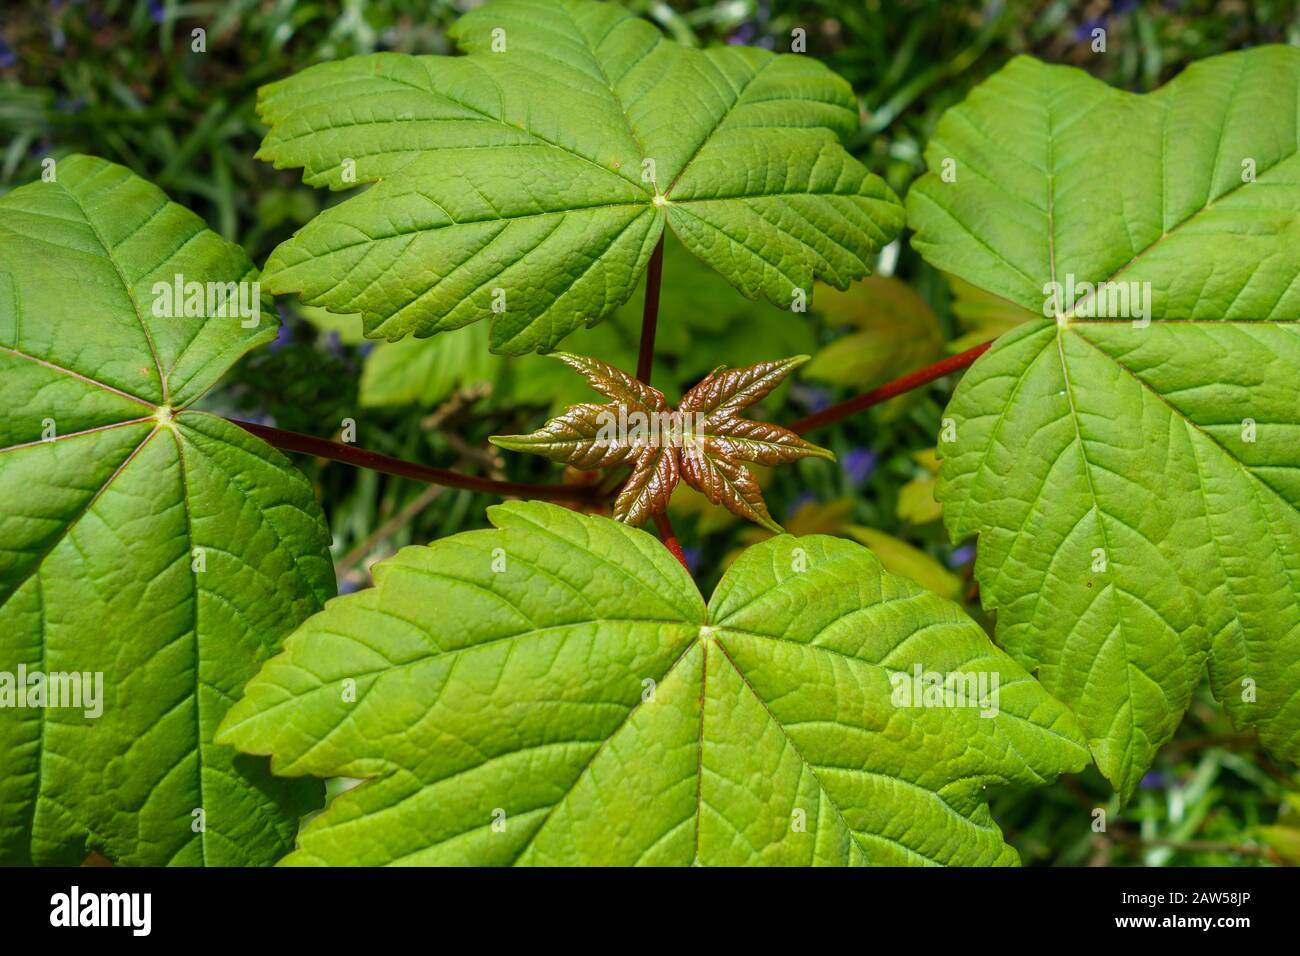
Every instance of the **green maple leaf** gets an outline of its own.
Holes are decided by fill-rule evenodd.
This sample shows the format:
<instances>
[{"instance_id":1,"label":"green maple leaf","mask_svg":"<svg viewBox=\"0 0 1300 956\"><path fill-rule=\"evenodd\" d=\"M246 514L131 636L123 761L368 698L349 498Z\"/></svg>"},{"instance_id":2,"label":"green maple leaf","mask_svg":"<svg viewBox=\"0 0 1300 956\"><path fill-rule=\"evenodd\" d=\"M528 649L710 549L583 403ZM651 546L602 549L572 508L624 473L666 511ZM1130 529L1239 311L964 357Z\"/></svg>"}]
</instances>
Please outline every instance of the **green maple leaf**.
<instances>
[{"instance_id":1,"label":"green maple leaf","mask_svg":"<svg viewBox=\"0 0 1300 956\"><path fill-rule=\"evenodd\" d=\"M409 338L396 342L367 342L360 329L357 315L338 315L316 307L300 306L301 317L319 331L345 345L367 345L358 386L358 400L363 407L378 407L412 405L435 406L449 398L458 390L490 385L495 393L504 369L505 358L487 351L488 328L483 325L472 325L455 335L442 336L435 340Z\"/></svg>"},{"instance_id":2,"label":"green maple leaf","mask_svg":"<svg viewBox=\"0 0 1300 956\"><path fill-rule=\"evenodd\" d=\"M487 351L486 328L470 327L454 335L441 337L435 342L414 339L378 343L365 360L359 387L359 400L363 407L410 405L434 406L446 400L459 389L496 381L501 373L502 358Z\"/></svg>"},{"instance_id":3,"label":"green maple leaf","mask_svg":"<svg viewBox=\"0 0 1300 956\"><path fill-rule=\"evenodd\" d=\"M735 369L718 368L686 393L674 411L660 391L597 359L557 352L552 355L584 376L591 387L612 400L605 404L575 404L531 434L490 437L493 443L512 450L530 452L587 471L629 464L633 467L614 504L614 518L637 526L655 513L664 511L680 478L732 512L780 534L781 528L770 516L756 479L742 462L771 465L813 456L834 459L832 453L777 425L743 419L737 413L767 396L807 355Z\"/></svg>"},{"instance_id":4,"label":"green maple leaf","mask_svg":"<svg viewBox=\"0 0 1300 956\"><path fill-rule=\"evenodd\" d=\"M949 352L958 353L989 341L1027 321L1042 317L1041 309L1035 310L1025 309L954 276L947 276L951 294L950 307L952 315L962 334L948 343Z\"/></svg>"},{"instance_id":5,"label":"green maple leaf","mask_svg":"<svg viewBox=\"0 0 1300 956\"><path fill-rule=\"evenodd\" d=\"M289 864L1008 864L1017 860L988 813L986 787L1007 784L1031 787L1088 762L1074 719L954 605L884 571L865 548L837 538L779 536L750 549L728 570L707 608L684 569L648 534L612 521L533 501L490 508L495 529L460 533L425 547L408 547L375 568L376 587L335 600L287 640L228 715L218 737L252 753L270 754L277 774L373 778L342 795L305 828ZM1001 709L991 718L972 707L908 707L894 689L918 665L935 672L997 676Z\"/></svg>"},{"instance_id":6,"label":"green maple leaf","mask_svg":"<svg viewBox=\"0 0 1300 956\"><path fill-rule=\"evenodd\" d=\"M1259 728L1262 741L1275 755L1300 758L1300 143L1296 140L1300 49L1265 47L1196 63L1164 88L1142 97L1111 89L1078 71L1017 58L941 121L926 156L931 168L907 201L916 246L935 265L1042 316L1017 327L973 366L947 411L955 433L939 444L944 457L938 493L953 538L981 535L976 572L986 604L998 610L998 639L1077 712L1101 769L1126 797L1172 734L1208 661L1214 690L1238 726ZM1069 300L1049 283L1133 283L1129 314L1116 285Z\"/></svg>"},{"instance_id":7,"label":"green maple leaf","mask_svg":"<svg viewBox=\"0 0 1300 956\"><path fill-rule=\"evenodd\" d=\"M672 277L662 288L660 314L674 319L658 326L654 380L676 387L696 381L715 367L717 356L724 355L740 366L780 356L811 352L816 345L813 323L792 321L789 311L743 298L720 276L667 235L664 253L664 275ZM394 343L373 341L362 371L358 398L363 406L412 404L433 405L447 398L458 387L490 382L493 405L540 404L558 411L585 399L585 385L545 355L501 356L488 352L489 328L486 322L427 339L410 337ZM634 367L637 361L645 283L644 275L630 299L594 328L574 330L563 341L564 350L596 357L619 367ZM340 333L341 341L354 345L364 341L359 315L340 316L315 307L303 307L303 317L323 331ZM823 286L816 291L819 310L829 290Z\"/></svg>"},{"instance_id":8,"label":"green maple leaf","mask_svg":"<svg viewBox=\"0 0 1300 956\"><path fill-rule=\"evenodd\" d=\"M579 0L499 0L460 18L452 32L465 57L381 53L318 65L261 90L258 113L271 128L258 155L280 168L302 167L307 183L338 189L373 181L372 188L319 216L273 252L263 276L271 292L300 292L307 303L360 314L371 337L427 336L492 316L491 348L515 354L553 348L570 330L599 321L631 295L667 223L686 246L745 294L788 308L818 278L840 289L868 272L874 253L898 233L904 216L891 190L845 151L841 142L858 127L857 103L848 84L811 58L747 48L686 49L665 38L654 26L613 5Z\"/></svg>"},{"instance_id":9,"label":"green maple leaf","mask_svg":"<svg viewBox=\"0 0 1300 956\"><path fill-rule=\"evenodd\" d=\"M900 369L920 368L944 355L944 338L938 319L923 297L896 277L875 276L853 286L846 292L819 289L816 311L827 326L849 328L848 334L834 340L818 351L801 374L806 379L865 391L895 377Z\"/></svg>"},{"instance_id":10,"label":"green maple leaf","mask_svg":"<svg viewBox=\"0 0 1300 956\"><path fill-rule=\"evenodd\" d=\"M82 155L58 161L55 181L29 184L0 198L0 463L0 693L19 672L102 674L99 717L75 707L18 707L15 686L0 716L0 863L77 864L91 848L127 864L266 864L292 844L300 814L321 796L318 787L278 781L261 765L213 743L212 734L232 699L287 633L335 592L327 532L311 486L281 455L233 424L189 408L243 352L276 336L275 320L256 302L250 318L157 316L151 307L157 282L251 282L257 275L246 255L129 170Z\"/></svg>"}]
</instances>

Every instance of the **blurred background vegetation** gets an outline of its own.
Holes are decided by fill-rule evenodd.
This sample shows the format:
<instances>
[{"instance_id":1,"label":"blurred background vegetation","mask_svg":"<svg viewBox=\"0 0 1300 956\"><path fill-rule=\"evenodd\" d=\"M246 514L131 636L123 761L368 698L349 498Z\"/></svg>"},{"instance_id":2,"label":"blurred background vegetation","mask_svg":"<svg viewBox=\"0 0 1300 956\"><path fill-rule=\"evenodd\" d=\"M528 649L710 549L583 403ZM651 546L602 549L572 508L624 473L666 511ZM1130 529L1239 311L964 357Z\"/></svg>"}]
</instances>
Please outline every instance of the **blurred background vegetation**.
<instances>
[{"instance_id":1,"label":"blurred background vegetation","mask_svg":"<svg viewBox=\"0 0 1300 956\"><path fill-rule=\"evenodd\" d=\"M433 0L237 0L225 3L152 1L6 2L0 18L0 192L39 177L41 159L86 151L122 163L155 182L261 263L271 249L337 197L314 189L254 158L262 132L254 107L257 87L320 61L375 51L449 53L446 28L468 4ZM806 30L808 51L851 81L860 99L862 126L849 148L901 194L923 170L922 149L940 114L1016 53L1076 66L1134 92L1153 89L1196 59L1261 43L1300 43L1298 0L1024 2L941 0L830 0L818 2L627 2L685 44L743 43L788 50L794 28ZM546 358L505 359L486 353L485 323L418 342L376 345L360 338L359 323L282 300L280 339L240 362L208 404L225 414L325 436L337 435L344 419L356 420L358 444L400 457L498 477L550 481L562 477L542 459L500 456L485 436L531 430L556 406L588 398L577 378ZM798 380L770 396L762 416L783 423L998 334L1026 316L1007 304L935 272L903 243L884 250L876 276L846 293L817 289L811 316L801 317L747 301L679 248L668 245L655 380L672 398L709 369L802 353L815 355ZM1027 864L1266 865L1300 863L1300 775L1269 762L1250 735L1234 733L1204 686L1173 743L1166 747L1130 805L1121 809L1095 770L1036 791L998 796L994 812ZM971 577L972 547L950 544L933 500L934 438L954 381L943 380L813 436L838 454L838 465L814 460L762 476L771 510L793 532L843 534L868 544L892 568L962 602L986 624ZM400 547L483 525L487 498L299 458L317 485L331 527L341 590L367 586L369 565ZM685 492L674 499L673 518L705 594L737 551L764 534ZM565 348L634 366L639 318L639 295L609 321L566 339ZM1109 817L1104 834L1092 831L1097 807ZM1092 49L1099 30L1105 33L1105 53Z\"/></svg>"}]
</instances>

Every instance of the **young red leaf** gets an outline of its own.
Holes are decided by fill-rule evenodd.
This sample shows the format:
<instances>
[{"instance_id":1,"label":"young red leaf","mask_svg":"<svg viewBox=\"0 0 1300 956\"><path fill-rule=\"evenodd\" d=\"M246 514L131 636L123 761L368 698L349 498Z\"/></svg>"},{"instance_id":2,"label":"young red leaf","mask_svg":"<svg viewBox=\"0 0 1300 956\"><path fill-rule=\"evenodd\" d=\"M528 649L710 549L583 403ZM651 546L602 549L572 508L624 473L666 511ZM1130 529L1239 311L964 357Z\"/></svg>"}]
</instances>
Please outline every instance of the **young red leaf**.
<instances>
[{"instance_id":1,"label":"young red leaf","mask_svg":"<svg viewBox=\"0 0 1300 956\"><path fill-rule=\"evenodd\" d=\"M740 418L737 413L763 398L808 357L802 356L735 369L719 368L686 393L677 411L670 408L661 392L596 359L559 352L554 356L583 375L595 390L614 400L610 403L574 405L529 435L491 437L491 441L501 447L538 454L575 467L587 470L631 462L634 468L615 501L614 517L635 526L665 508L680 477L715 503L778 533L781 529L768 512L757 482L742 462L772 465L814 456L834 459L832 453L777 425Z\"/></svg>"}]
</instances>

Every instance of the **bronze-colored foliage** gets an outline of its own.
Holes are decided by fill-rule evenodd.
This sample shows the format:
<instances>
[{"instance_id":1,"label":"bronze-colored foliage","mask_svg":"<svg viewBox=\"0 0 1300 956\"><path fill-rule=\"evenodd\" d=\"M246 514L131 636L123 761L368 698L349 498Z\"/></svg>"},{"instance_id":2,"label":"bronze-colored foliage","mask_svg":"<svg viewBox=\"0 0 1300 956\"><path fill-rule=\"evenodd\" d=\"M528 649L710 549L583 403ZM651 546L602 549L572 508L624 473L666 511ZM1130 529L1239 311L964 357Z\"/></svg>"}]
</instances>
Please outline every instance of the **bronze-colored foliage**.
<instances>
[{"instance_id":1,"label":"bronze-colored foliage","mask_svg":"<svg viewBox=\"0 0 1300 956\"><path fill-rule=\"evenodd\" d=\"M614 518L638 526L654 513L663 511L680 478L729 510L776 532L781 530L766 508L757 482L743 462L772 465L812 456L834 459L832 453L779 426L740 417L739 413L764 397L808 357L801 356L734 369L720 367L688 391L674 411L660 391L599 360L558 351L552 355L584 376L593 389L611 401L573 405L529 435L495 436L490 441L508 449L531 452L580 469L594 470L628 463L633 469L615 501Z\"/></svg>"}]
</instances>

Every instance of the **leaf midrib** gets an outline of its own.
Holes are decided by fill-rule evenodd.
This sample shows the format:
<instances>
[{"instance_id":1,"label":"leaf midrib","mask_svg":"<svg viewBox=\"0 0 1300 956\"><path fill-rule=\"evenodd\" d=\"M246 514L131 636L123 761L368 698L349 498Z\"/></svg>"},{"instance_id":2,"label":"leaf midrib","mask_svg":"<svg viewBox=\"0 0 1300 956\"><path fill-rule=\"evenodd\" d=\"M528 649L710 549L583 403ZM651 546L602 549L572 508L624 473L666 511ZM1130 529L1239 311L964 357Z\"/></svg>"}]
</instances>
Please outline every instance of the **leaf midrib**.
<instances>
[{"instance_id":1,"label":"leaf midrib","mask_svg":"<svg viewBox=\"0 0 1300 956\"><path fill-rule=\"evenodd\" d=\"M582 37L584 48L589 54L589 59L600 75L624 121L626 130L641 157L647 155L644 147L632 127L630 117L620 95L616 91L601 61L567 6L559 5L557 9L561 10L576 34ZM636 19L630 17L614 22L601 39L600 44L604 43L611 34L630 19ZM655 44L640 57L642 61L661 46L665 39L662 33L658 33Z\"/></svg>"},{"instance_id":2,"label":"leaf midrib","mask_svg":"<svg viewBox=\"0 0 1300 956\"><path fill-rule=\"evenodd\" d=\"M38 572L41 566L53 551L94 506L113 483L129 466L137 456L157 434L160 428L155 427L129 452L108 478L90 498L87 502L69 521L40 556L32 565L32 570L16 581L10 591L0 602L1 607L20 590L32 576ZM119 423L119 428L133 423Z\"/></svg>"},{"instance_id":3,"label":"leaf midrib","mask_svg":"<svg viewBox=\"0 0 1300 956\"><path fill-rule=\"evenodd\" d=\"M1267 481L1252 470L1213 435L1185 414L1155 388L1121 361L1090 340L1073 326L1101 323L1078 321L1063 325L1055 322L1053 340L1057 346L1059 364L1068 399L1071 422L1075 430L1075 443L1079 449L1092 503L1091 511L1098 515L1098 525L1106 552L1110 554L1103 510L1092 479L1092 466L1088 460L1069 372L1069 364L1064 351L1064 335L1071 332L1076 340L1085 343L1128 376L1137 382L1143 391L1152 395L1167 409L1171 418L1180 422L1185 428L1199 433L1229 461L1242 471L1251 487L1265 489L1286 507L1300 514L1299 509ZM1128 760L1138 735L1150 738L1130 712L1131 733L1125 734L1119 762L1127 775ZM1127 699L1133 701L1130 669L1136 665L1128 651L1129 641L1124 632L1124 617L1116 603L1115 619L1124 643L1125 678L1128 685ZM1045 343L1022 368L1011 397L1004 405L999 421L1014 404L1016 395L1046 348ZM1292 321L1244 320L1240 324L1234 320L1207 321L1194 324L1230 325L1265 322L1269 325L1287 326L1300 324ZM982 473L991 443L985 450L977 473ZM1116 711L1107 734L1113 730L1114 723L1125 711ZM1213 537L1209 510L1205 514L1208 529ZM1117 589L1111 588L1115 603L1119 600ZM966 495L963 499L963 510L970 497ZM1039 328L1046 328L1048 323L1040 323Z\"/></svg>"},{"instance_id":4,"label":"leaf midrib","mask_svg":"<svg viewBox=\"0 0 1300 956\"><path fill-rule=\"evenodd\" d=\"M197 808L206 807L203 781L204 763L202 723L202 670L203 658L200 645L199 613L201 603L197 575L191 572L190 576L193 605L191 652L193 656L195 677L194 688L194 739L195 743ZM187 548L187 557L192 557L195 549L192 511L185 457L179 428L169 428L175 443L184 517ZM206 831L206 818L199 832L200 866L207 866Z\"/></svg>"},{"instance_id":5,"label":"leaf midrib","mask_svg":"<svg viewBox=\"0 0 1300 956\"><path fill-rule=\"evenodd\" d=\"M716 628L707 640L697 634L657 679L656 684L664 684L698 644L702 649L697 743L695 829L695 853L691 865L700 865L700 825L702 817L702 790L709 645L715 645L747 689L782 735L801 764L811 775L856 849L870 858L869 850L860 842L861 833L849 824L842 810L817 772L818 765L807 759L783 723L773 712L727 649L719 631L729 630L754 638L832 653L838 653L823 647L792 642L787 639L722 623L707 625ZM554 812L571 796L605 748L628 726L646 700L639 699L615 728L600 741L590 758L576 774L571 784L548 809L545 817L515 857L513 864L518 865L545 827ZM938 801L946 811L961 823L989 833L997 828L984 826L961 813L939 792L900 775L882 774L891 780L912 786ZM942 865L939 861L904 843L871 831L863 831L867 836L880 838L931 863ZM855 663L895 672L881 663L840 654ZM1075 743L1051 728L1041 728L1066 743ZM1028 721L1018 715L1010 715L1019 720Z\"/></svg>"},{"instance_id":6,"label":"leaf midrib","mask_svg":"<svg viewBox=\"0 0 1300 956\"><path fill-rule=\"evenodd\" d=\"M1107 512L1103 509L1094 484L1091 465L1083 438L1064 346L1063 326L1057 323L1055 338L1071 419L1092 505L1090 510L1097 516L1097 527L1101 537L1104 556L1108 562L1113 559L1106 526ZM1133 751L1139 733L1150 742L1148 734L1140 726L1131 708L1116 710L1105 735L1109 738L1122 714L1128 713L1129 731L1123 735L1122 751L1118 763L1123 781L1120 785L1121 793L1128 794ZM1122 646L1125 683L1125 701L1134 701L1131 673L1136 664L1130 652L1131 643L1126 628L1127 616L1124 612L1119 590L1108 580L1106 590L1111 596L1114 618ZM1091 663L1084 679L1086 684L1093 674L1100 659L1098 654Z\"/></svg>"},{"instance_id":7,"label":"leaf midrib","mask_svg":"<svg viewBox=\"0 0 1300 956\"><path fill-rule=\"evenodd\" d=\"M541 822L525 842L511 862L512 867L518 865L543 831L557 809L568 800L596 761L606 748L629 724L647 701L647 696L642 694L624 716L622 720L598 743L591 756L574 777L572 782L548 809ZM655 681L656 686L665 682L688 656L693 648L701 642L697 631L696 636L689 641L680 653Z\"/></svg>"},{"instance_id":8,"label":"leaf midrib","mask_svg":"<svg viewBox=\"0 0 1300 956\"><path fill-rule=\"evenodd\" d=\"M808 771L835 814L838 820L860 852L866 855L866 849L857 841L858 834L845 818L841 809L817 773L816 765L807 759L784 725L771 710L769 704L757 691L731 655L720 638L715 635L713 641L746 688L763 709L768 718L780 731L784 739L799 761ZM897 844L905 849L931 862L938 862L902 844ZM704 740L701 738L699 745L702 754ZM701 810L697 806L697 819Z\"/></svg>"},{"instance_id":9,"label":"leaf midrib","mask_svg":"<svg viewBox=\"0 0 1300 956\"><path fill-rule=\"evenodd\" d=\"M700 714L697 742L696 801L694 813L695 849L692 865L700 865L700 824L702 816L702 795L704 735L709 644L715 644L745 686L763 708L766 714L779 729L800 762L811 774L844 828L860 852L867 853L857 839L857 833L844 818L842 811L818 776L814 764L807 760L779 721L728 652L716 634L706 641L698 633L655 681L663 685L698 645L702 648L699 706ZM511 864L517 866L542 833L555 811L568 800L608 745L629 725L646 700L643 696L636 701L624 717L599 743L588 760L574 777L572 782L548 809L543 819L517 853ZM931 859L912 848L899 844L902 848L926 859Z\"/></svg>"},{"instance_id":10,"label":"leaf midrib","mask_svg":"<svg viewBox=\"0 0 1300 956\"><path fill-rule=\"evenodd\" d=\"M77 195L63 181L56 178L55 181L76 207L85 223L104 252L105 257L113 267L128 297L132 310L147 343L153 360L160 385L163 405L169 402L169 385L167 377L163 370L156 344L144 318L133 285L128 282L121 265L114 254L115 247L109 245ZM102 175L102 171L113 168L105 165L96 175ZM169 203L165 199L161 208L165 208Z\"/></svg>"},{"instance_id":11,"label":"leaf midrib","mask_svg":"<svg viewBox=\"0 0 1300 956\"><path fill-rule=\"evenodd\" d=\"M1084 336L1075 331L1074 335L1077 340L1085 343L1139 384L1143 390L1156 397L1169 411L1172 417L1176 418L1187 427L1194 429L1202 435L1230 461L1240 468L1247 477L1265 488L1288 508L1300 514L1299 509L1269 483L1259 476L1233 453L1219 440L1186 415L1164 396L1131 369ZM1269 325L1300 325L1299 322L1270 322ZM1064 371L1066 361L1062 350L1062 366ZM1058 340L1062 338L1061 330L1058 329ZM1232 323L1221 322L1216 324L1223 325ZM1072 416L1077 420L1072 406Z\"/></svg>"},{"instance_id":12,"label":"leaf midrib","mask_svg":"<svg viewBox=\"0 0 1300 956\"><path fill-rule=\"evenodd\" d=\"M776 55L765 59L763 63L735 94L735 98L721 117L710 127L663 193L664 197L670 197L673 190L683 178L705 147L724 126L732 114L739 105L754 82L766 71L769 66L777 61ZM707 52L703 56L709 58Z\"/></svg>"},{"instance_id":13,"label":"leaf midrib","mask_svg":"<svg viewBox=\"0 0 1300 956\"><path fill-rule=\"evenodd\" d=\"M425 96L439 97L500 126L505 129L518 132L521 127L511 125L502 117L495 116L439 90L422 87L397 77L391 76L377 77L371 74L359 74L363 79L381 79L416 91ZM531 129L522 129L525 133L536 140L539 144L553 148L587 163L607 174L611 174L638 187L645 193L644 184L620 171L611 170L592 159L560 143L545 137ZM283 123L289 114L282 114L276 119L265 118L276 125ZM484 71L494 86L499 91L495 78ZM463 58L468 62L472 62L474 58L469 56ZM620 105L620 113L624 112Z\"/></svg>"},{"instance_id":14,"label":"leaf midrib","mask_svg":"<svg viewBox=\"0 0 1300 956\"><path fill-rule=\"evenodd\" d=\"M86 374L29 354L13 347L0 345L0 351L45 367L57 372L79 380L87 384L118 396L145 406L152 410L158 407L156 403L132 394L97 380Z\"/></svg>"},{"instance_id":15,"label":"leaf midrib","mask_svg":"<svg viewBox=\"0 0 1300 956\"><path fill-rule=\"evenodd\" d=\"M1096 291L1101 285L1113 282L1145 256L1158 248L1168 239L1209 211L1222 201L1234 195L1247 185L1260 184L1268 173L1300 154L1300 143L1289 153L1280 157L1262 170L1258 170L1254 183L1239 181L1230 188L1207 202L1171 228L1163 230L1161 234L1134 255L1105 279L1094 285L1094 289L1073 305L1064 317L1073 321L1074 314L1085 302L1089 302L1096 295ZM1165 156L1162 151L1161 166L1163 177L1166 166ZM1055 265L1053 261L1052 274L1055 282Z\"/></svg>"}]
</instances>

